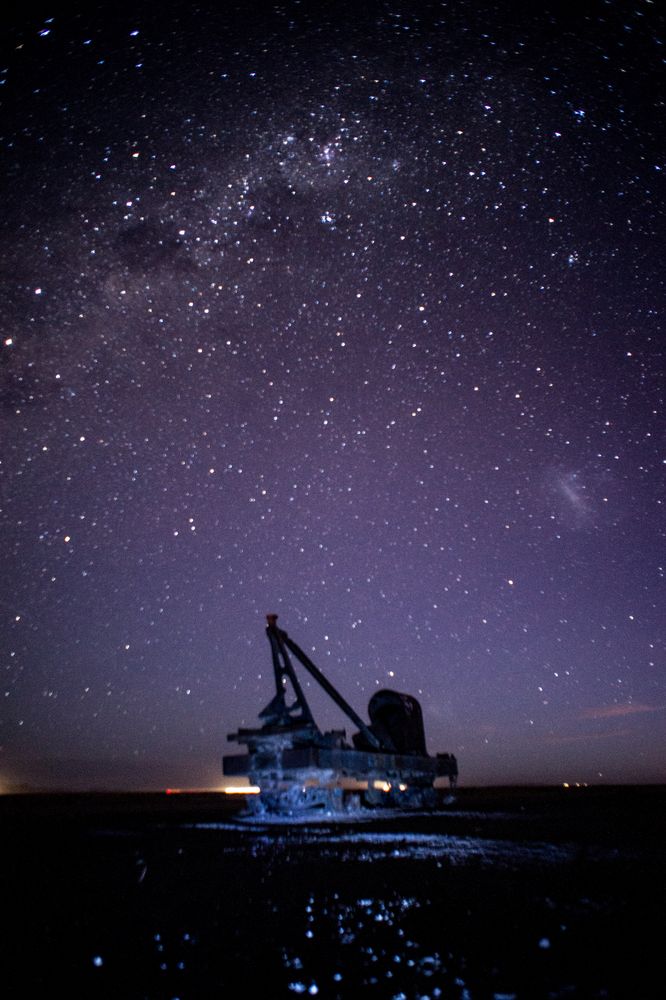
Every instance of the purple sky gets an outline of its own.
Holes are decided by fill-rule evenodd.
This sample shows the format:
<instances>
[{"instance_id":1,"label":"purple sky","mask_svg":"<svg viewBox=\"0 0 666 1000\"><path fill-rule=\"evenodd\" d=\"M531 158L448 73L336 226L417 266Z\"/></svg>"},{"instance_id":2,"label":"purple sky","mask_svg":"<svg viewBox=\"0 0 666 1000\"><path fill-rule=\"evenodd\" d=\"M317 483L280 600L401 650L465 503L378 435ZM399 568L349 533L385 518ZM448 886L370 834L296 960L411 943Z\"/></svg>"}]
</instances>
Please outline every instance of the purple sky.
<instances>
[{"instance_id":1,"label":"purple sky","mask_svg":"<svg viewBox=\"0 0 666 1000\"><path fill-rule=\"evenodd\" d=\"M25 16L2 33L2 233L0 248L4 323L0 357L0 509L4 569L0 583L0 781L72 788L219 785L227 733L254 721L271 696L272 674L263 616L271 611L361 714L378 686L413 693L422 702L429 749L457 753L462 784L666 781L666 664L664 654L664 298L663 17L653 3L599 3L563 4L414 3L232 5L140 4L127 16L106 2L80 15ZM321 727L346 725L324 695L306 686Z\"/></svg>"}]
</instances>

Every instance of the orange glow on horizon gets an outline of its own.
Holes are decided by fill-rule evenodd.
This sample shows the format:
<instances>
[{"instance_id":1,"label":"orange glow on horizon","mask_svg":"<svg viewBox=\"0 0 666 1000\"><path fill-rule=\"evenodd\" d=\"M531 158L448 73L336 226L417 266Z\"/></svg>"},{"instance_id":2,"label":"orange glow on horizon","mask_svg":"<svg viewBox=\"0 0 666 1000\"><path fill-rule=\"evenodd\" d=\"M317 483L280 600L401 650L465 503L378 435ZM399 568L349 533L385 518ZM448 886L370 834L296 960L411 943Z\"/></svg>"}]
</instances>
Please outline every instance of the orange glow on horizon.
<instances>
[{"instance_id":1,"label":"orange glow on horizon","mask_svg":"<svg viewBox=\"0 0 666 1000\"><path fill-rule=\"evenodd\" d=\"M229 795L240 794L249 795L260 794L260 787L252 785L246 785L244 786L228 786L223 789L224 793Z\"/></svg>"}]
</instances>

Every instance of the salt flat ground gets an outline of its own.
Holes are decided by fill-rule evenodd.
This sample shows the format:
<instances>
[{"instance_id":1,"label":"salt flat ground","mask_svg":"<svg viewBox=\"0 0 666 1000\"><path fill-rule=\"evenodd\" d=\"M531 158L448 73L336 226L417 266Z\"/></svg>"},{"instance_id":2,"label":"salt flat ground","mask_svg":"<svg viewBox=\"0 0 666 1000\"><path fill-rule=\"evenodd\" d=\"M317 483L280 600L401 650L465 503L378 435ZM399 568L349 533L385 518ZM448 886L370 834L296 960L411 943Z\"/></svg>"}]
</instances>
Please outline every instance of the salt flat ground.
<instances>
[{"instance_id":1,"label":"salt flat ground","mask_svg":"<svg viewBox=\"0 0 666 1000\"><path fill-rule=\"evenodd\" d=\"M655 997L654 975L661 977L666 889L666 787L619 787L570 789L534 788L462 789L446 812L427 814L375 814L342 822L324 818L313 824L263 823L238 816L243 804L219 795L25 795L0 797L2 891L6 924L1 975L7 997L51 996L62 990L70 997L164 1000L237 997L452 998L456 1000Z\"/></svg>"}]
</instances>

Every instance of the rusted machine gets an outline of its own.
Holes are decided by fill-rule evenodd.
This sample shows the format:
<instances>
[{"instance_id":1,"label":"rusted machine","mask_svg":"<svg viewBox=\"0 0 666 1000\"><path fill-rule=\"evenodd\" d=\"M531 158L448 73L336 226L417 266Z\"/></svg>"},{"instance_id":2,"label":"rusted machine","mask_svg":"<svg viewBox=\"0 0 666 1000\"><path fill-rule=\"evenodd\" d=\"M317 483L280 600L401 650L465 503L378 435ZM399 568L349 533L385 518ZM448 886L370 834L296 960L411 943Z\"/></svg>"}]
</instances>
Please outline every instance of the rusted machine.
<instances>
[{"instance_id":1,"label":"rusted machine","mask_svg":"<svg viewBox=\"0 0 666 1000\"><path fill-rule=\"evenodd\" d=\"M264 724L255 729L241 729L227 738L247 747L247 753L222 757L225 776L248 776L252 784L260 787L260 794L248 798L248 809L258 814L294 815L312 810L339 812L357 807L434 808L440 803L444 791L434 786L435 778L448 778L451 788L455 787L458 773L456 756L444 752L432 757L427 754L421 708L416 698L390 690L379 690L370 700L368 708L370 723L366 724L288 634L277 626L277 615L270 614L266 630L272 653L276 694L259 715ZM345 742L345 730L322 732L315 722L291 660L291 653L359 730L352 737L352 746Z\"/></svg>"}]
</instances>

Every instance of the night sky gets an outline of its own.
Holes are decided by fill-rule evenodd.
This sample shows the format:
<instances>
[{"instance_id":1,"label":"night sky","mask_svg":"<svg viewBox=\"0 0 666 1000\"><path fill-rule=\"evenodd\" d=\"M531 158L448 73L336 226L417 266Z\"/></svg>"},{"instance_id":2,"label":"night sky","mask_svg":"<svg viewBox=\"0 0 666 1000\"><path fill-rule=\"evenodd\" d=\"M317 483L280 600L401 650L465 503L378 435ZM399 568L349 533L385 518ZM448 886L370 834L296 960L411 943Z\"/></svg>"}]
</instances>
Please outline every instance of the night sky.
<instances>
[{"instance_id":1,"label":"night sky","mask_svg":"<svg viewBox=\"0 0 666 1000\"><path fill-rule=\"evenodd\" d=\"M664 23L659 4L647 0L530 4L465 2L397 3L164 4L97 4L75 15L58 4L4 26L0 82L2 338L0 349L0 490L3 566L0 588L0 783L71 789L219 786L227 732L254 723L274 684L263 616L270 611L362 715L378 686L410 692L422 702L430 752L455 752L464 784L666 781L664 306ZM321 727L354 728L311 684L305 689Z\"/></svg>"}]
</instances>

